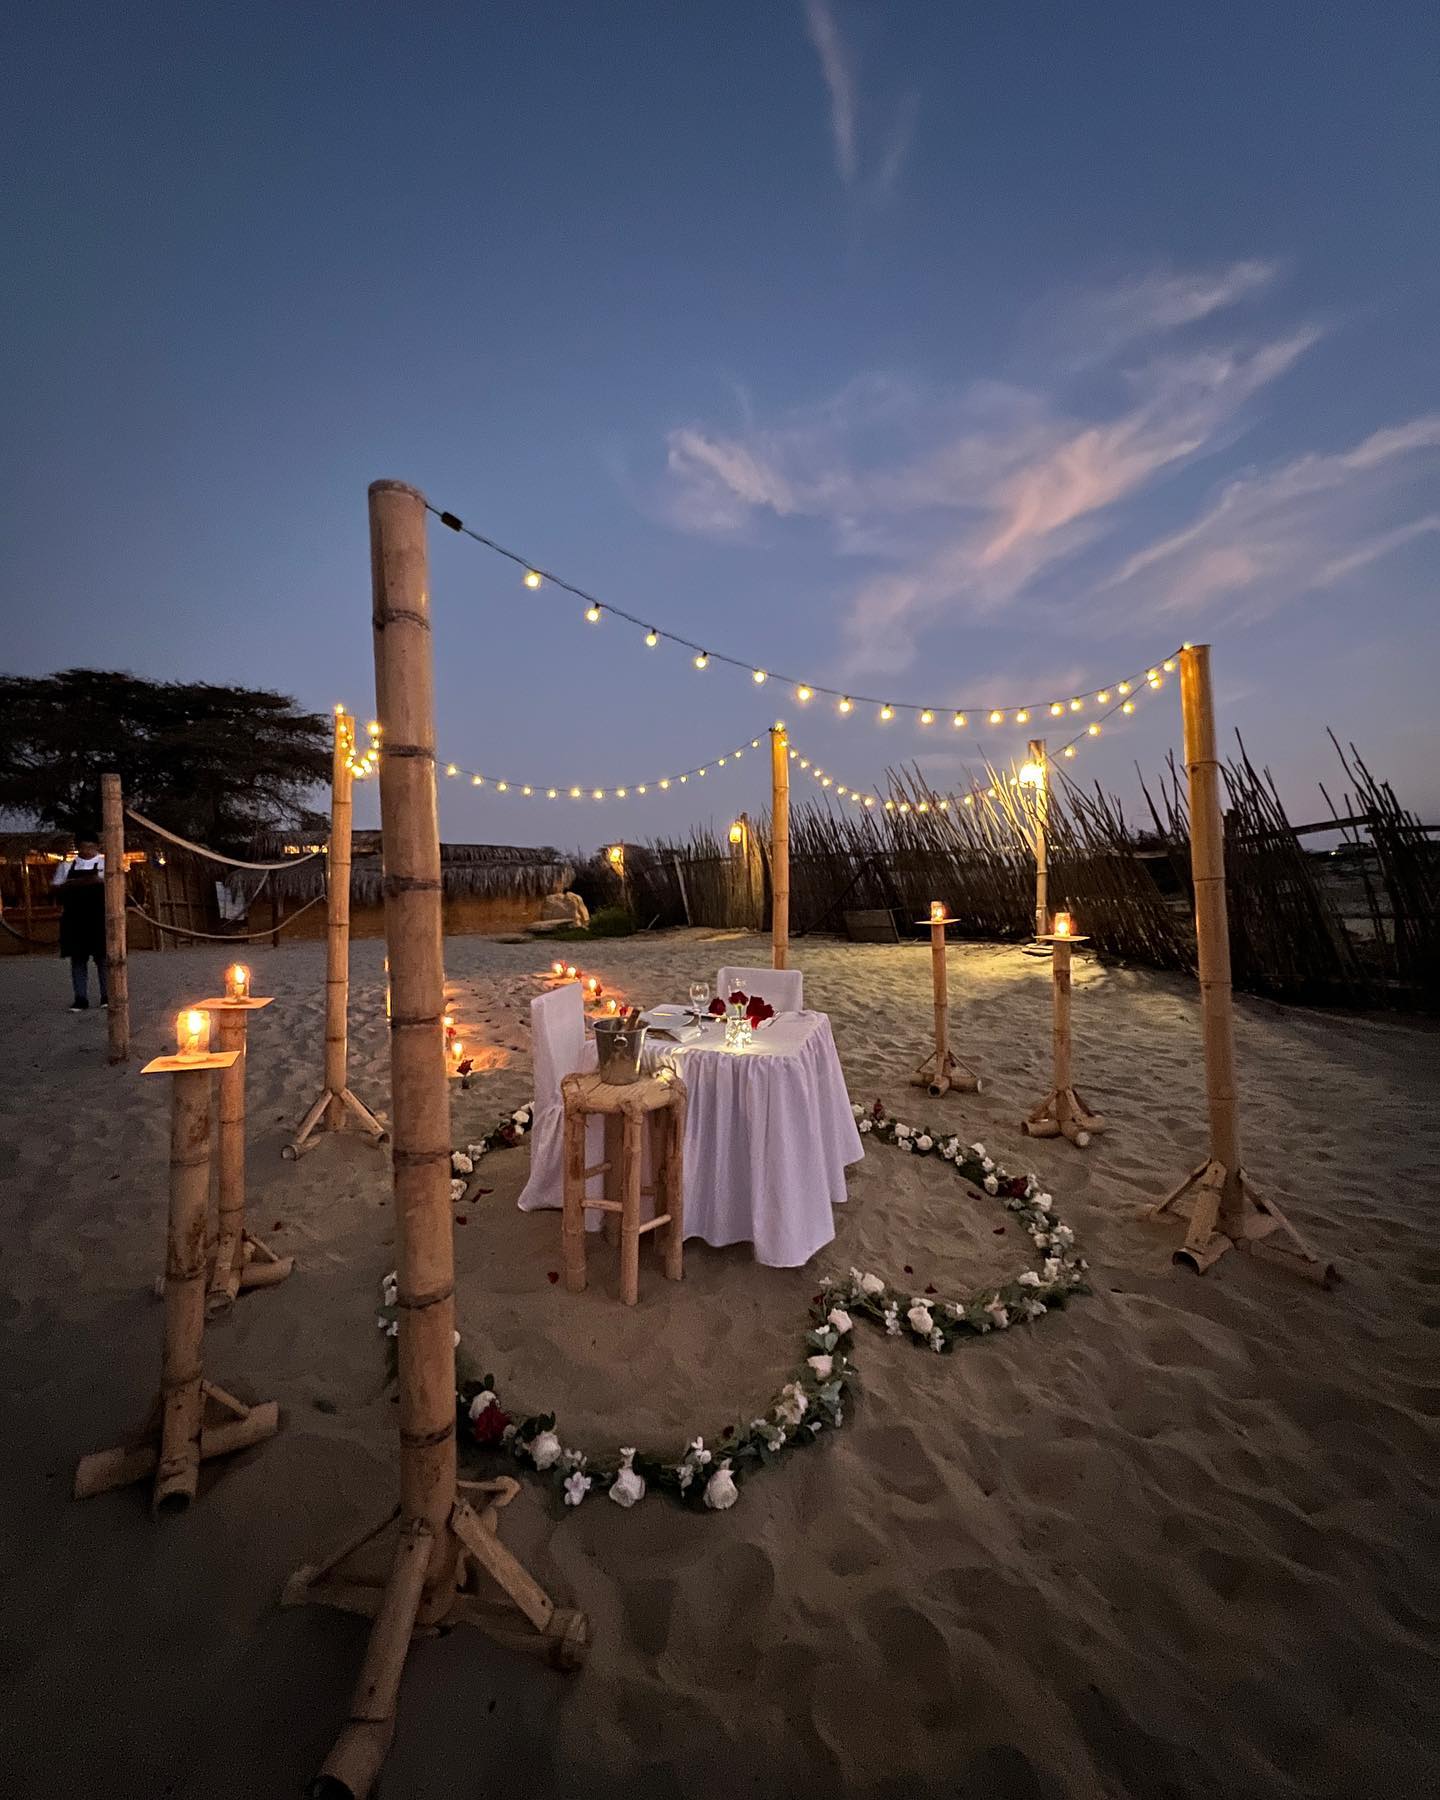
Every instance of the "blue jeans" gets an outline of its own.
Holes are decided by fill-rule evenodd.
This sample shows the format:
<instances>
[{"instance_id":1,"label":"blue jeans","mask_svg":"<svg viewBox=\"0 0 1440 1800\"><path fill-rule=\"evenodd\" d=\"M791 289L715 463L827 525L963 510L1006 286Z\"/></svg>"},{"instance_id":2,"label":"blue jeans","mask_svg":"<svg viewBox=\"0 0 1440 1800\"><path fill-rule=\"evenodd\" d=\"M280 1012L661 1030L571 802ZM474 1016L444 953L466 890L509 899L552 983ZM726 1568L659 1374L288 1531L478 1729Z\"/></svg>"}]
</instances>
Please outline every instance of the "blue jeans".
<instances>
[{"instance_id":1,"label":"blue jeans","mask_svg":"<svg viewBox=\"0 0 1440 1800\"><path fill-rule=\"evenodd\" d=\"M70 960L71 966L73 994L76 1002L88 1004L88 963L91 959L85 956L72 956ZM107 966L104 957L93 958L97 971L101 1005L108 1004Z\"/></svg>"}]
</instances>

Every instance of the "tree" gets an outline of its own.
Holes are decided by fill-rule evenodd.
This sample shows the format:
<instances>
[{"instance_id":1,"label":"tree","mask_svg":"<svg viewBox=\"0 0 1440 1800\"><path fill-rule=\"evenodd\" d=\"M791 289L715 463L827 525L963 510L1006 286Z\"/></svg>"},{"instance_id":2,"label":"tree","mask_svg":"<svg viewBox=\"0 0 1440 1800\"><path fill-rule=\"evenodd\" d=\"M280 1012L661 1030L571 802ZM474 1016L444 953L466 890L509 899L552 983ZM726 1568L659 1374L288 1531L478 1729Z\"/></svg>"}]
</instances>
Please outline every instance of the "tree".
<instances>
[{"instance_id":1,"label":"tree","mask_svg":"<svg viewBox=\"0 0 1440 1800\"><path fill-rule=\"evenodd\" d=\"M307 820L305 797L329 778L332 728L327 716L299 711L293 699L274 692L220 684L149 681L119 672L72 669L37 678L0 675L0 808L58 829L99 822L99 775L118 770L126 801L168 828L215 849L241 851L261 832L294 828Z\"/></svg>"}]
</instances>

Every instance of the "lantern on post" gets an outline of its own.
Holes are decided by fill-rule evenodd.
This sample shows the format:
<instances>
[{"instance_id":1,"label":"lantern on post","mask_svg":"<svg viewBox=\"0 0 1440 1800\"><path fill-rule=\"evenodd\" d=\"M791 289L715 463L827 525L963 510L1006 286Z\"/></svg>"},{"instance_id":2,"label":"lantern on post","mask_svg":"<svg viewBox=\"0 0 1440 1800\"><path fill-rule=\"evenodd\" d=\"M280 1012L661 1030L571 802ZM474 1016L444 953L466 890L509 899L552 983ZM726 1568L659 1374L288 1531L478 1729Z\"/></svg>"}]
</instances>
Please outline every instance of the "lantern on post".
<instances>
[{"instance_id":1,"label":"lantern on post","mask_svg":"<svg viewBox=\"0 0 1440 1800\"><path fill-rule=\"evenodd\" d=\"M1064 1136L1081 1148L1087 1146L1093 1134L1104 1130L1104 1120L1091 1112L1073 1087L1071 1068L1070 1003L1073 947L1089 940L1074 931L1070 912L1056 911L1053 932L1038 935L1040 940L1052 946L1052 1021L1053 1086L1045 1098L1022 1122L1022 1131L1033 1137Z\"/></svg>"},{"instance_id":2,"label":"lantern on post","mask_svg":"<svg viewBox=\"0 0 1440 1800\"><path fill-rule=\"evenodd\" d=\"M933 1098L941 1096L952 1088L967 1092L980 1092L981 1080L978 1073L951 1053L948 1042L948 992L945 929L953 920L946 912L944 901L931 902L928 919L916 923L928 924L930 929L934 1030L934 1048L911 1076L912 1084L926 1087Z\"/></svg>"}]
</instances>

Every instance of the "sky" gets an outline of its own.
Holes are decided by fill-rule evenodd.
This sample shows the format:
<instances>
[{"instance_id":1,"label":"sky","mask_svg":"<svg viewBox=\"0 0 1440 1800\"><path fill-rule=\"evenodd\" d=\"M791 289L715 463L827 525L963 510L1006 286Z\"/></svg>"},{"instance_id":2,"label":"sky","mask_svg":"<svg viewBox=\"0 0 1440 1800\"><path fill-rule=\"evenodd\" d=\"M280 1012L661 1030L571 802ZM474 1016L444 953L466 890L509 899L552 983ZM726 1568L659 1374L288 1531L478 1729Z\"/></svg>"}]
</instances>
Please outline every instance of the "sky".
<instances>
[{"instance_id":1,"label":"sky","mask_svg":"<svg viewBox=\"0 0 1440 1800\"><path fill-rule=\"evenodd\" d=\"M489 777L441 786L447 839L589 847L764 810L769 788L749 741L781 717L807 759L852 788L912 760L941 788L1022 750L1026 728L985 715L1094 691L1156 664L1184 640L1212 643L1221 736L1273 770L1294 817L1316 818L1344 784L1327 725L1432 822L1440 819L1435 594L1440 542L1440 250L1436 219L1440 15L1430 3L965 4L965 0L571 0L571 4L107 6L52 0L10 18L0 112L4 530L0 537L0 667L25 674L78 665L278 687L308 706L373 710L366 484L399 477L522 557L650 623L775 675L762 685L603 613L596 625L553 583L527 591L514 564L435 525L430 535L440 757ZM1174 679L1081 746L1071 772L1132 795L1181 737ZM778 677L936 709L936 724L798 697ZM570 786L628 788L625 800L571 802ZM358 823L377 822L373 783L359 798Z\"/></svg>"}]
</instances>

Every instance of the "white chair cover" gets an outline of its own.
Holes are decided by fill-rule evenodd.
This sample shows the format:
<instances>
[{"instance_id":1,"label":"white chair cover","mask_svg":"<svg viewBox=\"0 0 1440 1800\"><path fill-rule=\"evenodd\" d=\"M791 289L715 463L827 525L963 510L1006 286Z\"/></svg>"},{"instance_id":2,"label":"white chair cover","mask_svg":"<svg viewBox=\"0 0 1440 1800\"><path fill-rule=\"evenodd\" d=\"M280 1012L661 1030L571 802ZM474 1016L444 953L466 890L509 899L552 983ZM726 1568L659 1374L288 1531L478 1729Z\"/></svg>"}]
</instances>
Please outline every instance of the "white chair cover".
<instances>
[{"instance_id":1,"label":"white chair cover","mask_svg":"<svg viewBox=\"0 0 1440 1800\"><path fill-rule=\"evenodd\" d=\"M796 970L736 966L720 968L715 993L721 999L728 1000L729 994L738 990L750 995L758 994L779 1014L803 1011L803 972Z\"/></svg>"},{"instance_id":2,"label":"white chair cover","mask_svg":"<svg viewBox=\"0 0 1440 1800\"><path fill-rule=\"evenodd\" d=\"M568 982L534 999L531 1004L532 1049L534 1078L534 1117L530 1135L531 1173L517 1204L523 1210L563 1207L563 1109L560 1080L567 1074L584 1072L597 1067L597 1048L586 1036L583 997L579 982ZM603 1120L597 1116L587 1124L587 1163L592 1164L603 1158ZM587 1188L587 1198L600 1198L602 1176L595 1176ZM587 1214L587 1227L597 1227L601 1214Z\"/></svg>"}]
</instances>

